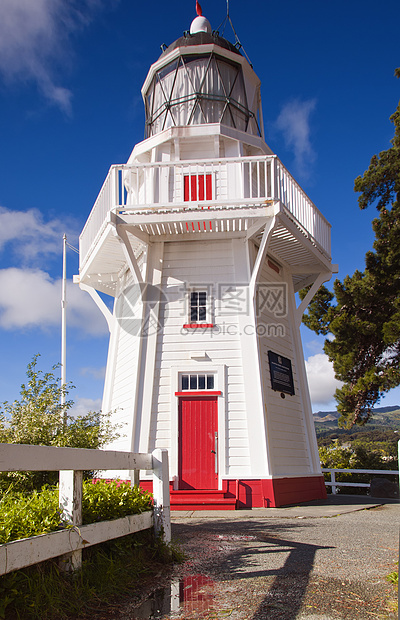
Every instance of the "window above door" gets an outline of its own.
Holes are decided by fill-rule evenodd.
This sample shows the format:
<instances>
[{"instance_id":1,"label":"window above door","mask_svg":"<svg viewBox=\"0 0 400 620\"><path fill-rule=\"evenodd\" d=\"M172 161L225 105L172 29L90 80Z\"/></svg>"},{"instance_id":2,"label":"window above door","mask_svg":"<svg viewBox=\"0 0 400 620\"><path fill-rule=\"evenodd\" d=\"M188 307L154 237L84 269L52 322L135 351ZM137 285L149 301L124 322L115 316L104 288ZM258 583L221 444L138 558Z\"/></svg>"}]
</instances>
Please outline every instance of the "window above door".
<instances>
[{"instance_id":1,"label":"window above door","mask_svg":"<svg viewBox=\"0 0 400 620\"><path fill-rule=\"evenodd\" d=\"M221 396L222 392L217 389L218 379L215 372L192 372L182 372L178 374L178 390L175 394L175 396L184 397L208 397L216 397Z\"/></svg>"},{"instance_id":2,"label":"window above door","mask_svg":"<svg viewBox=\"0 0 400 620\"><path fill-rule=\"evenodd\" d=\"M184 391L188 390L192 391L203 390L214 390L215 382L215 378L213 373L201 374L203 373L190 373L186 374L182 373L180 376L180 391Z\"/></svg>"}]
</instances>

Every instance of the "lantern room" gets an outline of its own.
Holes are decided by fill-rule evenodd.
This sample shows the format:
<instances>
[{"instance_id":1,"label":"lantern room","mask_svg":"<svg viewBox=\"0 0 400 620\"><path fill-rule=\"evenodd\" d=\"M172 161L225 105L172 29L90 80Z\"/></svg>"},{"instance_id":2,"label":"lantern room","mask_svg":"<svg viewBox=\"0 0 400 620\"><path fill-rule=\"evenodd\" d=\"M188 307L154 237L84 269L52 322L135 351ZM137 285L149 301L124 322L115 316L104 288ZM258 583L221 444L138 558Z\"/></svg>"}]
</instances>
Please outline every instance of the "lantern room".
<instances>
[{"instance_id":1,"label":"lantern room","mask_svg":"<svg viewBox=\"0 0 400 620\"><path fill-rule=\"evenodd\" d=\"M246 62L247 71L243 71L242 57L236 47L218 35L207 32L195 32L179 39L167 48L157 63L151 69L142 90L146 114L146 137L152 136L170 127L186 126L216 123L258 136L262 136L259 124L261 118L259 82Z\"/></svg>"}]
</instances>

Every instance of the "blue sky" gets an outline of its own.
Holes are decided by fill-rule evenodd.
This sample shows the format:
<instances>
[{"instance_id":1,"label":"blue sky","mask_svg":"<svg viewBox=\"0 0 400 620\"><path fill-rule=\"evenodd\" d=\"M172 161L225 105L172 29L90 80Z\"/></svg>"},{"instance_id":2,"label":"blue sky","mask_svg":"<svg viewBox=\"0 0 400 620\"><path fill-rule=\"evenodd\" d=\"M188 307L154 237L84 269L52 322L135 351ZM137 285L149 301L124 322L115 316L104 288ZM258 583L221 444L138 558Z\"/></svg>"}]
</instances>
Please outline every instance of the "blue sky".
<instances>
[{"instance_id":1,"label":"blue sky","mask_svg":"<svg viewBox=\"0 0 400 620\"><path fill-rule=\"evenodd\" d=\"M126 161L134 145L144 137L144 113L140 90L150 65L160 56L160 44L169 44L186 31L195 15L195 0L143 3L125 0L0 0L0 401L17 399L27 364L37 352L41 354L40 365L45 371L60 360L60 305L63 232L74 247L110 165ZM332 261L339 264L339 278L364 267L364 255L374 242L370 224L376 213L371 209L361 213L353 188L354 178L365 171L373 154L389 147L394 131L389 119L400 97L400 81L393 77L395 67L400 65L398 27L400 11L398 0L297 1L263 2L230 0L230 15L240 40L262 82L262 95L266 140L332 225ZM76 387L71 395L80 411L100 408L108 343L107 325L90 298L70 282L68 288L68 342L67 377ZM332 408L334 383L331 369L322 351L323 340L303 329L303 345L309 373L314 410ZM202 0L203 13L216 29L226 16L226 0ZM68 278L78 271L78 255L68 251ZM396 389L383 400L381 405L400 404L400 389ZM233 41L233 33L227 26L225 36Z\"/></svg>"}]
</instances>

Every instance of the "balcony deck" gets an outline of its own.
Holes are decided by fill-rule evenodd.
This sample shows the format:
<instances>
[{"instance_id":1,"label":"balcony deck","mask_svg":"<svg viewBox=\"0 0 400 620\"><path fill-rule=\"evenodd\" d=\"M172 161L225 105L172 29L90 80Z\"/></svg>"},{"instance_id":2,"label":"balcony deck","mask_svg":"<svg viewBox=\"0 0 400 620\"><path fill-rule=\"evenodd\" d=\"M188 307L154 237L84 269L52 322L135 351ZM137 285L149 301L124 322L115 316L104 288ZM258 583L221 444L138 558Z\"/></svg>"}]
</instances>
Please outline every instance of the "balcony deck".
<instances>
[{"instance_id":1,"label":"balcony deck","mask_svg":"<svg viewBox=\"0 0 400 620\"><path fill-rule=\"evenodd\" d=\"M116 219L134 226L144 241L156 235L171 239L177 235L212 235L224 233L241 234L251 229L260 218L280 212L282 223L274 230L271 249L275 246L285 253L284 259L297 264L312 263L313 259L307 258L307 249L304 245L305 240L324 263L330 262L330 224L308 197L275 155L258 157L228 158L215 160L162 162L112 166L105 181L80 237L80 269L81 275L98 254L101 244L105 253L113 256L114 269L125 262L123 256L116 260L116 239L105 232ZM107 289L106 278L111 283L114 279L113 274L104 275L103 281ZM140 252L140 238L134 251Z\"/></svg>"}]
</instances>

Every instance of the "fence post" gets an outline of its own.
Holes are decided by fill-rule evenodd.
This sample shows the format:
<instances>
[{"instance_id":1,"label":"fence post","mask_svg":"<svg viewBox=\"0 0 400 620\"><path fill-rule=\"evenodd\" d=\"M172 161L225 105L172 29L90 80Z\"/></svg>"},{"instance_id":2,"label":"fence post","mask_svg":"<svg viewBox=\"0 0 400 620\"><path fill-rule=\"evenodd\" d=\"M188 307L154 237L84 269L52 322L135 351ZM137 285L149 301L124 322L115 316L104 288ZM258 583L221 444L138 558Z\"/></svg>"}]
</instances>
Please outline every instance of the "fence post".
<instances>
[{"instance_id":1,"label":"fence post","mask_svg":"<svg viewBox=\"0 0 400 620\"><path fill-rule=\"evenodd\" d=\"M59 496L60 518L63 522L78 527L82 524L82 491L83 471L66 470L59 473ZM60 566L65 572L72 572L81 568L82 564L82 550L81 549L62 555L59 560Z\"/></svg>"},{"instance_id":2,"label":"fence post","mask_svg":"<svg viewBox=\"0 0 400 620\"><path fill-rule=\"evenodd\" d=\"M331 485L332 493L333 494L337 494L337 488L335 484L336 481L335 476L335 470L331 471L331 479L332 487Z\"/></svg>"},{"instance_id":3,"label":"fence post","mask_svg":"<svg viewBox=\"0 0 400 620\"><path fill-rule=\"evenodd\" d=\"M129 470L129 474L131 486L139 486L140 482L140 470L136 469L134 470Z\"/></svg>"},{"instance_id":4,"label":"fence post","mask_svg":"<svg viewBox=\"0 0 400 620\"><path fill-rule=\"evenodd\" d=\"M170 508L169 476L168 453L166 449L157 449L152 452L153 460L153 485L154 507L154 526L156 535L162 533L164 542L168 543L171 539Z\"/></svg>"}]
</instances>

